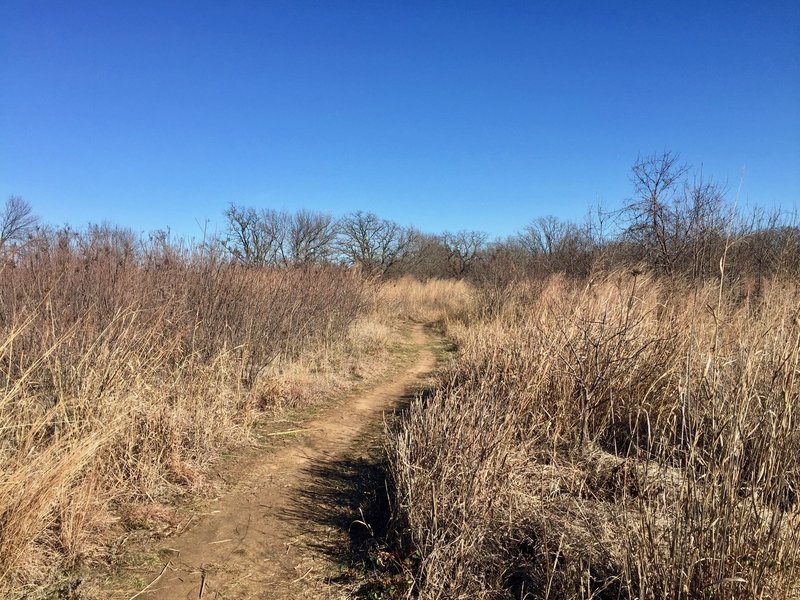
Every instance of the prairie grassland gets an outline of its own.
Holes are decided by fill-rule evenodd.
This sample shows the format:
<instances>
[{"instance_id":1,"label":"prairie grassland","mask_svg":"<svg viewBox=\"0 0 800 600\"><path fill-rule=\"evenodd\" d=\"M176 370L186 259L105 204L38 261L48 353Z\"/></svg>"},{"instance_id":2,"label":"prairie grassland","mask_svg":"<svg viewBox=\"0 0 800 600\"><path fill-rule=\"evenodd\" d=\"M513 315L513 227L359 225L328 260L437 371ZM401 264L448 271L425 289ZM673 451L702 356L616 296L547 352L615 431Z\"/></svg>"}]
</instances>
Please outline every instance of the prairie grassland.
<instances>
[{"instance_id":1,"label":"prairie grassland","mask_svg":"<svg viewBox=\"0 0 800 600\"><path fill-rule=\"evenodd\" d=\"M222 453L252 440L254 423L280 410L301 408L342 391L390 367L390 349L402 341L397 326L405 320L443 320L469 309L474 299L471 287L459 282L419 282L409 279L381 284L363 277L359 271L326 265L276 269L237 267L215 256L159 243L141 244L122 231L97 226L80 235L65 231L32 239L23 253L0 265L0 591L0 596L23 596L45 584L50 577L87 561L106 560L107 546L129 527L147 526L150 515L160 515L178 496L204 489L211 464Z\"/></svg>"},{"instance_id":2,"label":"prairie grassland","mask_svg":"<svg viewBox=\"0 0 800 600\"><path fill-rule=\"evenodd\" d=\"M107 545L151 507L155 512L182 494L204 488L211 462L221 453L251 440L254 422L282 407L298 407L347 387L358 376L375 369L397 334L376 315L376 289L355 271L325 265L278 270L238 268L217 259L165 247L135 250L112 233L97 230L71 240L50 238L36 239L23 255L0 269L0 597L26 596L58 572L92 560L104 560Z\"/></svg>"},{"instance_id":3,"label":"prairie grassland","mask_svg":"<svg viewBox=\"0 0 800 600\"><path fill-rule=\"evenodd\" d=\"M385 322L393 322L399 319L406 319L422 323L436 323L443 324L467 321L479 308L479 297L474 286L462 280L433 279L420 281L412 277L404 277L396 280L389 280L378 288L376 301Z\"/></svg>"},{"instance_id":4,"label":"prairie grassland","mask_svg":"<svg viewBox=\"0 0 800 600\"><path fill-rule=\"evenodd\" d=\"M795 282L767 280L752 294L745 285L696 285L627 272L615 272L578 284L555 276L546 282L519 284L506 290L502 305L467 325L451 322L449 332L459 347L458 357L448 365L434 394L413 401L404 420L390 435L390 460L397 505L397 524L410 540L415 592L422 598L546 598L555 599L800 598L800 408L797 377L800 373L800 290Z\"/></svg>"}]
</instances>

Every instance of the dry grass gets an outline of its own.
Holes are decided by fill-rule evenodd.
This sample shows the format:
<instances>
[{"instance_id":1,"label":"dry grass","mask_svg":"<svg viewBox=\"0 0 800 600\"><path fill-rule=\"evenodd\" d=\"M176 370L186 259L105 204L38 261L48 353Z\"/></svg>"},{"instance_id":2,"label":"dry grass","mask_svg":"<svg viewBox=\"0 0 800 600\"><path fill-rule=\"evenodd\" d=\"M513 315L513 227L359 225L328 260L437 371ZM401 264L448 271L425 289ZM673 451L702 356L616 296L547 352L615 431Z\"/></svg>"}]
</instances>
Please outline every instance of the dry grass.
<instances>
[{"instance_id":1,"label":"dry grass","mask_svg":"<svg viewBox=\"0 0 800 600\"><path fill-rule=\"evenodd\" d=\"M439 323L444 324L468 320L478 309L478 293L472 285L462 280L453 280L431 279L423 282L410 277L404 277L396 280L389 280L378 288L375 300L379 313L383 315L384 322L393 322L400 318L422 323Z\"/></svg>"},{"instance_id":2,"label":"dry grass","mask_svg":"<svg viewBox=\"0 0 800 600\"><path fill-rule=\"evenodd\" d=\"M545 284L523 284L514 289L479 322L449 328L460 349L459 358L448 367L435 394L414 401L402 425L392 435L390 451L400 525L406 530L416 556L415 590L421 598L548 598L557 599L800 598L800 505L800 437L797 377L800 372L800 290L795 282L767 281L756 298L737 288L703 287L617 272L578 285L555 277Z\"/></svg>"},{"instance_id":3,"label":"dry grass","mask_svg":"<svg viewBox=\"0 0 800 600\"><path fill-rule=\"evenodd\" d=\"M164 246L137 247L121 233L97 228L84 235L61 234L37 239L20 255L0 268L0 597L24 596L57 571L103 556L106 545L146 506L159 507L179 494L202 488L210 464L221 451L248 441L254 420L279 406L312 401L338 385L366 362L365 340L376 349L388 334L383 325L366 325L371 293L359 274L330 266L285 270L251 270L230 266L215 258Z\"/></svg>"}]
</instances>

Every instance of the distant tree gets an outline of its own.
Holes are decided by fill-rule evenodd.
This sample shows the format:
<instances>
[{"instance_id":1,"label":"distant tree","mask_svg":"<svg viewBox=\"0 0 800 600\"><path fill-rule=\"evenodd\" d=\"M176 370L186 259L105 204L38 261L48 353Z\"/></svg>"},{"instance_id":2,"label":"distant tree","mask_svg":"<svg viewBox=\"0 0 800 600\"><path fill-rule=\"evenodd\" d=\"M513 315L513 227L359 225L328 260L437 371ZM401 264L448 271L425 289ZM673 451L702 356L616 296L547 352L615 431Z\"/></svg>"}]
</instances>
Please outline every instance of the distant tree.
<instances>
[{"instance_id":1,"label":"distant tree","mask_svg":"<svg viewBox=\"0 0 800 600\"><path fill-rule=\"evenodd\" d=\"M331 215L311 211L301 210L293 214L272 209L257 210L249 207L243 207L231 204L225 213L228 223L225 245L229 252L241 263L251 265L285 266L327 261L333 253L337 232L337 225Z\"/></svg>"},{"instance_id":2,"label":"distant tree","mask_svg":"<svg viewBox=\"0 0 800 600\"><path fill-rule=\"evenodd\" d=\"M625 234L627 239L639 249L640 259L669 274L673 272L680 254L683 250L682 245L686 238L677 217L675 209L677 195L681 190L684 178L688 171L688 166L679 163L679 156L668 151L658 155L640 157L633 166L631 178L634 188L634 197L625 208L628 224Z\"/></svg>"},{"instance_id":3,"label":"distant tree","mask_svg":"<svg viewBox=\"0 0 800 600\"><path fill-rule=\"evenodd\" d=\"M612 229L614 228L615 214L605 209L601 203L598 203L590 206L585 216L583 226L588 240L594 250L604 250L607 245L612 241Z\"/></svg>"},{"instance_id":4,"label":"distant tree","mask_svg":"<svg viewBox=\"0 0 800 600\"><path fill-rule=\"evenodd\" d=\"M677 228L686 236L687 240L679 242L686 248L682 263L675 265L693 277L702 279L717 271L720 257L724 253L727 241L730 236L735 217L735 208L726 202L723 188L714 182L706 180L701 176L697 176L691 183L686 185L676 210Z\"/></svg>"},{"instance_id":5,"label":"distant tree","mask_svg":"<svg viewBox=\"0 0 800 600\"><path fill-rule=\"evenodd\" d=\"M332 215L302 210L288 217L289 226L288 237L288 259L294 264L304 264L327 261L333 252L333 244L337 235L338 227Z\"/></svg>"},{"instance_id":6,"label":"distant tree","mask_svg":"<svg viewBox=\"0 0 800 600\"><path fill-rule=\"evenodd\" d=\"M579 235L578 227L573 223L551 215L536 218L531 224L525 227L519 238L520 243L533 254L552 256L564 251L569 244Z\"/></svg>"},{"instance_id":7,"label":"distant tree","mask_svg":"<svg viewBox=\"0 0 800 600\"><path fill-rule=\"evenodd\" d=\"M591 266L594 244L590 225L579 226L575 223L551 215L537 218L517 236L516 243L526 251L532 264L539 273L550 273L559 272L579 276L587 274Z\"/></svg>"},{"instance_id":8,"label":"distant tree","mask_svg":"<svg viewBox=\"0 0 800 600\"><path fill-rule=\"evenodd\" d=\"M288 226L284 217L275 211L259 211L250 207L244 207L231 204L225 213L228 222L227 231L226 247L236 259L243 264L253 266L275 264L284 261L284 247Z\"/></svg>"},{"instance_id":9,"label":"distant tree","mask_svg":"<svg viewBox=\"0 0 800 600\"><path fill-rule=\"evenodd\" d=\"M534 276L538 274L531 256L527 249L520 244L518 237L512 236L504 240L497 240L487 245L482 253L482 259L478 268L474 270L477 280L483 284L499 289L503 289L511 283L527 277Z\"/></svg>"},{"instance_id":10,"label":"distant tree","mask_svg":"<svg viewBox=\"0 0 800 600\"><path fill-rule=\"evenodd\" d=\"M798 277L800 273L800 262L797 257L800 256L800 219L796 213L783 213L777 210L768 212L756 207L746 220L742 220L738 225L737 232L743 243L736 248L733 262L743 272L754 278L760 287L762 279L774 274L790 277Z\"/></svg>"},{"instance_id":11,"label":"distant tree","mask_svg":"<svg viewBox=\"0 0 800 600\"><path fill-rule=\"evenodd\" d=\"M9 197L0 213L0 249L12 242L24 242L29 235L33 233L38 223L38 219L33 213L32 207L28 202L17 196Z\"/></svg>"},{"instance_id":12,"label":"distant tree","mask_svg":"<svg viewBox=\"0 0 800 600\"><path fill-rule=\"evenodd\" d=\"M680 274L701 278L716 270L721 255L730 242L725 240L734 218L734 209L725 201L723 188L699 174L689 179L690 168L680 163L677 154L665 153L638 159L631 170L635 196L623 211L626 227L622 240L634 248L633 258L669 275Z\"/></svg>"},{"instance_id":13,"label":"distant tree","mask_svg":"<svg viewBox=\"0 0 800 600\"><path fill-rule=\"evenodd\" d=\"M421 279L438 278L446 278L451 276L448 248L443 244L441 236L429 234L417 233L414 237L412 248L403 262L400 270L403 274L408 273Z\"/></svg>"},{"instance_id":14,"label":"distant tree","mask_svg":"<svg viewBox=\"0 0 800 600\"><path fill-rule=\"evenodd\" d=\"M488 236L485 232L477 231L469 231L463 230L455 233L445 232L442 236L442 242L448 253L448 263L450 267L451 274L456 277L464 277L475 264L485 246Z\"/></svg>"},{"instance_id":15,"label":"distant tree","mask_svg":"<svg viewBox=\"0 0 800 600\"><path fill-rule=\"evenodd\" d=\"M345 216L339 221L337 247L338 252L345 262L359 265L369 274L387 275L411 255L420 234L413 229L404 227L393 221L383 219L370 212L356 211Z\"/></svg>"}]
</instances>

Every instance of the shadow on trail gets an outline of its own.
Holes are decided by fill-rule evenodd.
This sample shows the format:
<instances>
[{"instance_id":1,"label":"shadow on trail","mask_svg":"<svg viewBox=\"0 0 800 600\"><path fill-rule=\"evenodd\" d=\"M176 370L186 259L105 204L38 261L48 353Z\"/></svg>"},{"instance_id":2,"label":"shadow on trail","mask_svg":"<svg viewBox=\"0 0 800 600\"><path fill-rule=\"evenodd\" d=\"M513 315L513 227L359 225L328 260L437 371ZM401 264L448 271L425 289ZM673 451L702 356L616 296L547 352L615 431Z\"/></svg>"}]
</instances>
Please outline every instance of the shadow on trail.
<instances>
[{"instance_id":1,"label":"shadow on trail","mask_svg":"<svg viewBox=\"0 0 800 600\"><path fill-rule=\"evenodd\" d=\"M296 492L286 516L296 521L312 539L308 546L321 552L342 568L341 574L330 579L330 583L357 585L356 597L373 597L375 591L400 590L404 568L403 557L408 554L406 545L393 527L392 506L394 499L384 446L384 429L382 423L357 439L352 450L345 456L315 461L305 468L308 484ZM401 418L411 401L420 393L427 395L427 390L409 393L402 397L393 411L386 413L385 418L390 424Z\"/></svg>"}]
</instances>

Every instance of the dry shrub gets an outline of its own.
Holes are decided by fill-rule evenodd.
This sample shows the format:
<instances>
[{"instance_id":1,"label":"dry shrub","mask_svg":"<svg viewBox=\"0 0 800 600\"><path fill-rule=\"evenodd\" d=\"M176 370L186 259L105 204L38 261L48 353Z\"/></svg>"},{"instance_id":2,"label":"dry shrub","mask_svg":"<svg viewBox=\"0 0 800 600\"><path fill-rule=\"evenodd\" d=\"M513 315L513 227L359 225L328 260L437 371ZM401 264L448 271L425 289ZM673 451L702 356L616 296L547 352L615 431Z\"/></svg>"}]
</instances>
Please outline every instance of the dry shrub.
<instances>
[{"instance_id":1,"label":"dry shrub","mask_svg":"<svg viewBox=\"0 0 800 600\"><path fill-rule=\"evenodd\" d=\"M271 397L275 364L289 364L311 350L321 355L348 344L351 326L365 312L365 286L358 273L330 266L311 266L285 270L247 269L229 264L217 257L158 243L143 245L127 233L97 226L82 234L65 231L40 236L0 269L0 595L21 594L57 568L68 567L98 550L115 532L111 524L139 501L154 504L201 485L209 462L224 448L244 442L259 411L276 403Z\"/></svg>"},{"instance_id":2,"label":"dry shrub","mask_svg":"<svg viewBox=\"0 0 800 600\"><path fill-rule=\"evenodd\" d=\"M581 284L554 277L545 285L523 285L481 322L451 329L461 350L432 396L415 401L391 439L390 450L400 523L406 530L417 556L416 589L421 598L779 598L800 598L800 504L800 437L797 377L800 372L800 290L794 282L766 281L758 298L711 284L701 287L629 273L612 273Z\"/></svg>"}]
</instances>

